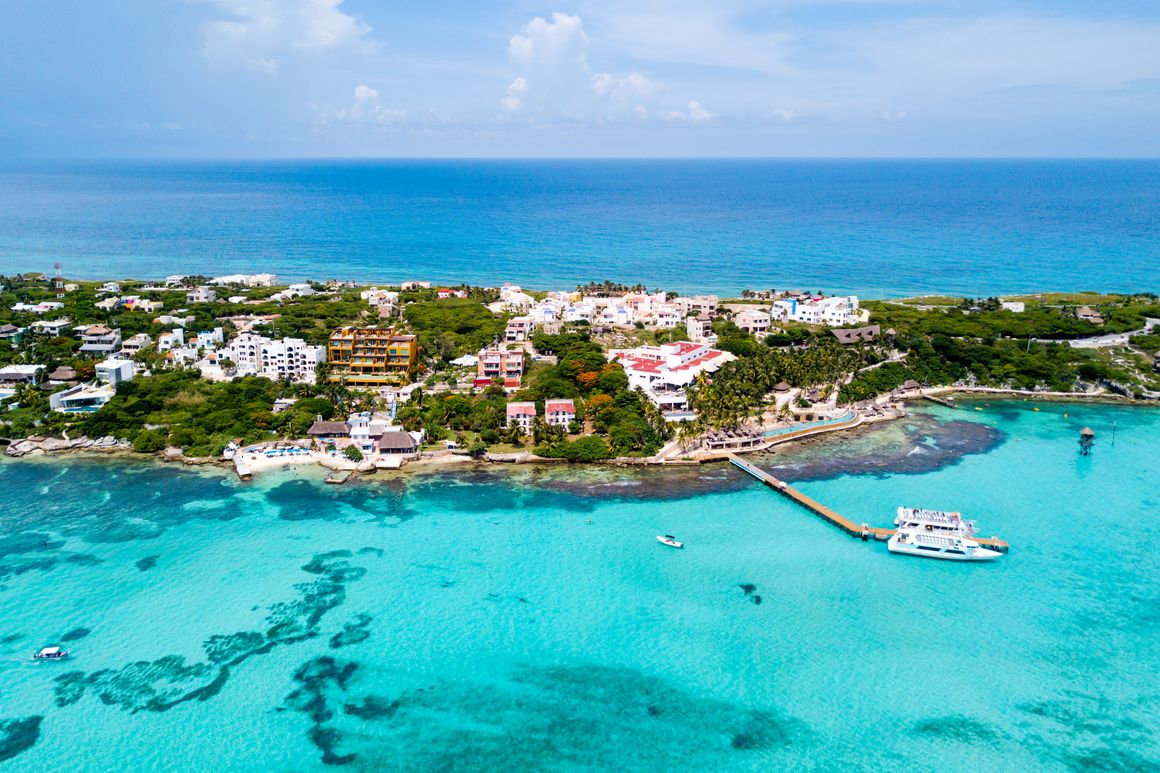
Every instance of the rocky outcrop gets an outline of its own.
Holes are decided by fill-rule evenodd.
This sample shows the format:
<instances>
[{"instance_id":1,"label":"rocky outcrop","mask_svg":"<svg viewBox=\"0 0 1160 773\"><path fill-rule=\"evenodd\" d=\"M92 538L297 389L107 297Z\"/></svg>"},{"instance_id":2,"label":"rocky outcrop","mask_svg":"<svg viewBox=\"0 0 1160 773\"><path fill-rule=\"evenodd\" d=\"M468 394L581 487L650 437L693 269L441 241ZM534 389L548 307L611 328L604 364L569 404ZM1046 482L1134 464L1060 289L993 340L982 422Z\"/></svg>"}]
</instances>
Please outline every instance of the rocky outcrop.
<instances>
[{"instance_id":1,"label":"rocky outcrop","mask_svg":"<svg viewBox=\"0 0 1160 773\"><path fill-rule=\"evenodd\" d=\"M40 436L33 436L19 440L12 440L4 451L8 456L19 457L81 451L98 452L132 451L132 443L109 436L94 440L86 437L72 438L60 438Z\"/></svg>"}]
</instances>

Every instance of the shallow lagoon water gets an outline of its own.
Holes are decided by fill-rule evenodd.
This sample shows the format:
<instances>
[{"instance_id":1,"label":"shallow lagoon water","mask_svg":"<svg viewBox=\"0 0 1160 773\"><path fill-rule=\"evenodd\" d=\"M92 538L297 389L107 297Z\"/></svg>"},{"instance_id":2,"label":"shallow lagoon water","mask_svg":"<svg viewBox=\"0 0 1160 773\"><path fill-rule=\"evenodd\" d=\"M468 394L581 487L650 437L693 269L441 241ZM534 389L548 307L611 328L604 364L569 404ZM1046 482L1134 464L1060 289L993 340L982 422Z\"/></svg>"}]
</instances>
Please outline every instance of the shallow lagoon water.
<instances>
[{"instance_id":1,"label":"shallow lagoon water","mask_svg":"<svg viewBox=\"0 0 1160 773\"><path fill-rule=\"evenodd\" d=\"M666 472L663 496L648 491L647 471L543 469L405 476L333 488L303 469L244 484L216 471L81 459L0 463L0 767L13 770L491 770L648 770L889 769L964 770L1155 769L1160 763L1160 602L1157 537L1160 411L1109 406L1041 406L994 402L983 411L934 409L893 424L760 458L813 496L855 519L886 526L900 503L959 509L1012 543L1012 552L994 565L968 566L898 557L848 537L726 466ZM32 663L27 657L37 646L66 640L77 656L70 663ZM1079 458L1076 440L1084 424L1098 432L1095 454ZM677 533L689 546L679 553L658 546L653 534ZM905 461L926 453L938 463L915 469ZM857 463L869 453L888 463L871 469Z\"/></svg>"}]
</instances>

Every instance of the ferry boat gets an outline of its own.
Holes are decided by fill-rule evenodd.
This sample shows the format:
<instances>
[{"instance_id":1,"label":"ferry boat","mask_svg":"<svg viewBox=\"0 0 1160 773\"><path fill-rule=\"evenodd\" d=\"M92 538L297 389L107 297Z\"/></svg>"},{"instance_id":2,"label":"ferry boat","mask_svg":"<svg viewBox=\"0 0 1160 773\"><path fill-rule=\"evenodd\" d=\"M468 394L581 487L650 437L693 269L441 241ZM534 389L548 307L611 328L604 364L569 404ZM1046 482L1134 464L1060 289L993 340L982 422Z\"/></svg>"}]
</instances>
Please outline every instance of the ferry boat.
<instances>
[{"instance_id":1,"label":"ferry boat","mask_svg":"<svg viewBox=\"0 0 1160 773\"><path fill-rule=\"evenodd\" d=\"M32 655L33 659L40 660L62 660L66 659L70 656L70 652L57 646L53 647L45 647Z\"/></svg>"},{"instance_id":2,"label":"ferry boat","mask_svg":"<svg viewBox=\"0 0 1160 773\"><path fill-rule=\"evenodd\" d=\"M657 540L661 543L667 546L679 549L683 548L683 543L679 541L672 535L657 535Z\"/></svg>"},{"instance_id":3,"label":"ferry boat","mask_svg":"<svg viewBox=\"0 0 1160 773\"><path fill-rule=\"evenodd\" d=\"M931 533L956 536L968 538L974 536L977 530L975 522L963 519L960 513L908 507L898 507L894 524L897 529L925 531Z\"/></svg>"},{"instance_id":4,"label":"ferry boat","mask_svg":"<svg viewBox=\"0 0 1160 773\"><path fill-rule=\"evenodd\" d=\"M947 560L964 561L988 561L1000 557L1002 553L980 546L977 542L963 537L929 532L923 530L901 529L891 536L888 542L888 550L894 553Z\"/></svg>"}]
</instances>

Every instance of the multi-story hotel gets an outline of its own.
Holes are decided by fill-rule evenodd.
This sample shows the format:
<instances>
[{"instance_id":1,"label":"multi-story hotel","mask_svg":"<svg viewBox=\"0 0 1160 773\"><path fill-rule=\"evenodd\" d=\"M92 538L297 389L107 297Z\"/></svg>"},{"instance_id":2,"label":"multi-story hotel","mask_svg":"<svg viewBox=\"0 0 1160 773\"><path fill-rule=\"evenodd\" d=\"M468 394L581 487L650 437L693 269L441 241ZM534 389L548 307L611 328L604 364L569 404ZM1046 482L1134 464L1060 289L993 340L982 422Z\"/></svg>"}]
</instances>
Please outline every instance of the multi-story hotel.
<instances>
[{"instance_id":1,"label":"multi-story hotel","mask_svg":"<svg viewBox=\"0 0 1160 773\"><path fill-rule=\"evenodd\" d=\"M409 383L418 365L418 345L415 336L398 334L394 328L369 328L345 327L332 332L328 342L328 357L331 367L329 380L355 386L373 386Z\"/></svg>"}]
</instances>

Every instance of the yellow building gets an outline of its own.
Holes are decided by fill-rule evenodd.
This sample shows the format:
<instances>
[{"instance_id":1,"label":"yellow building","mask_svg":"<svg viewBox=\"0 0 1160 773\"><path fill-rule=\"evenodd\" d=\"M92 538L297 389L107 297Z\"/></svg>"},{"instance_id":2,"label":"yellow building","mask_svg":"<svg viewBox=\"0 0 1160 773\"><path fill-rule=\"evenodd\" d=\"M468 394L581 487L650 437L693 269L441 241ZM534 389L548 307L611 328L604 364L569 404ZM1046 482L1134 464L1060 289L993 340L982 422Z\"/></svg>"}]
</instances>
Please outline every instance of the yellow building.
<instances>
[{"instance_id":1,"label":"yellow building","mask_svg":"<svg viewBox=\"0 0 1160 773\"><path fill-rule=\"evenodd\" d=\"M398 334L394 328L371 328L345 327L332 332L328 342L328 358L330 366L330 381L355 386L374 386L409 383L415 372L418 364L418 345L415 336Z\"/></svg>"}]
</instances>

